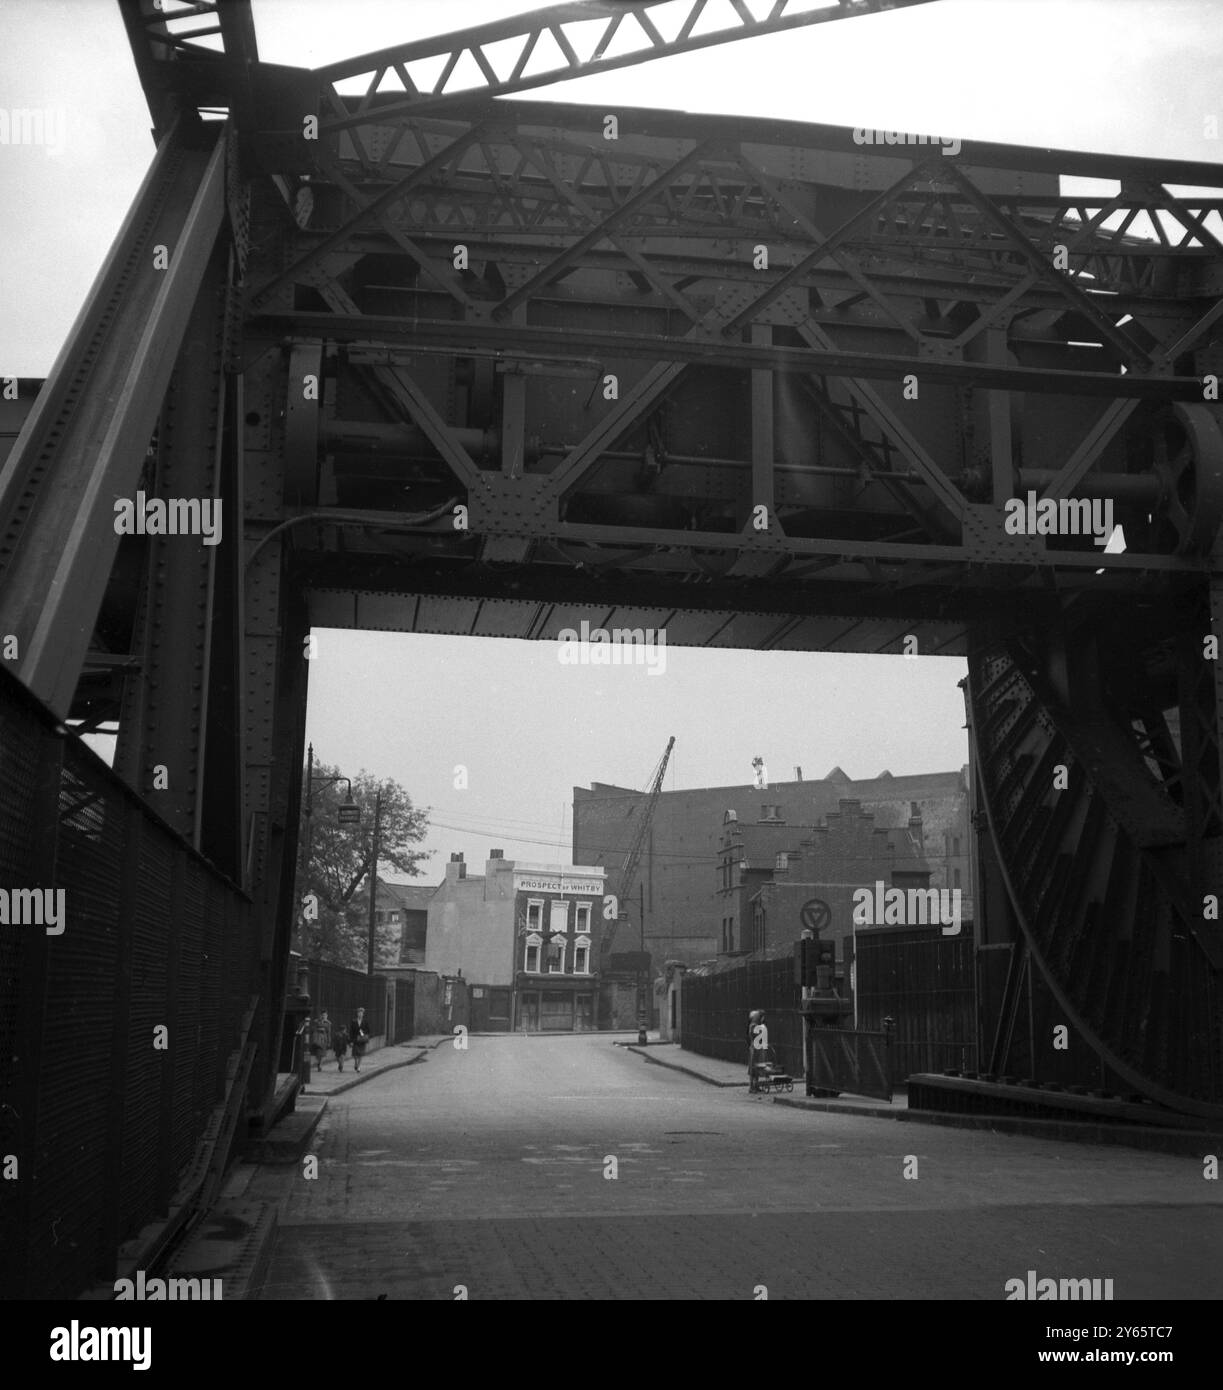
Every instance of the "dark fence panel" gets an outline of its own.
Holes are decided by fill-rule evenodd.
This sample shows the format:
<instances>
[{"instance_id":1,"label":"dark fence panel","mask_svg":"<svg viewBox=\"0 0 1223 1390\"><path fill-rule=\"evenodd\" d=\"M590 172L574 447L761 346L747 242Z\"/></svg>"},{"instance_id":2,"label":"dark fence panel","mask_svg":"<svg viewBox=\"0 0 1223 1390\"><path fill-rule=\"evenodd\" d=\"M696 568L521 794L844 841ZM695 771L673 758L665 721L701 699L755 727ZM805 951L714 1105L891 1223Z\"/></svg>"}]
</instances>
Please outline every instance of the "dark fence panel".
<instances>
[{"instance_id":1,"label":"dark fence panel","mask_svg":"<svg viewBox=\"0 0 1223 1390\"><path fill-rule=\"evenodd\" d=\"M957 936L945 936L928 928L902 927L873 929L856 933L857 1027L864 1030L881 1030L885 1016L894 1018L895 1030L889 1051L892 1084L903 1084L909 1074L978 1069L974 937L967 923Z\"/></svg>"},{"instance_id":2,"label":"dark fence panel","mask_svg":"<svg viewBox=\"0 0 1223 1390\"><path fill-rule=\"evenodd\" d=\"M0 668L0 880L10 921L0 925L0 1153L17 1156L18 1178L0 1182L3 1297L67 1299L115 1276L117 1246L192 1194L182 1187L212 1111L223 1098L226 1060L240 1046L239 1023L259 985L259 943L249 899L178 836L77 737L67 732L10 674ZM13 921L24 889L65 893L63 932L48 936L45 924ZM167 1047L155 1048L155 1028L165 1026Z\"/></svg>"},{"instance_id":3,"label":"dark fence panel","mask_svg":"<svg viewBox=\"0 0 1223 1390\"><path fill-rule=\"evenodd\" d=\"M911 1073L977 1069L977 1037L974 938L967 924L959 935L950 938L928 928L881 928L856 933L857 1029L879 1033L886 1015L896 1020L892 1044L887 1050L891 1085L902 1084ZM778 1062L795 1076L803 1075L802 1027L798 1011L799 991L794 979L793 945L785 945L738 957L727 958L687 971L682 983L681 1044L695 1052L742 1063L746 1074L748 1012L765 1009L770 1045L776 1050ZM842 997L851 997L840 966L835 985Z\"/></svg>"},{"instance_id":4,"label":"dark fence panel","mask_svg":"<svg viewBox=\"0 0 1223 1390\"><path fill-rule=\"evenodd\" d=\"M434 1035L450 1031L444 997L444 980L434 972L416 971L414 977L414 1036Z\"/></svg>"},{"instance_id":5,"label":"dark fence panel","mask_svg":"<svg viewBox=\"0 0 1223 1390\"><path fill-rule=\"evenodd\" d=\"M198 981L202 967L203 905L203 885L198 877L189 875L185 881L182 912L179 922L179 958L180 986L176 1017L165 1022L173 1025L172 1045L166 1055L174 1071L175 1093L174 1121L176 1166L181 1167L190 1161L194 1146L192 1136L196 1131L199 1098L196 1087L196 1074L199 1063L196 1048L200 1031L200 1001L198 988L190 988L189 982Z\"/></svg>"},{"instance_id":6,"label":"dark fence panel","mask_svg":"<svg viewBox=\"0 0 1223 1390\"><path fill-rule=\"evenodd\" d=\"M397 1043L409 1040L414 1036L415 1018L415 980L414 976L396 978L395 983L395 1035L390 1041Z\"/></svg>"},{"instance_id":7,"label":"dark fence panel","mask_svg":"<svg viewBox=\"0 0 1223 1390\"><path fill-rule=\"evenodd\" d=\"M813 1027L810 1032L812 1069L810 1081L813 1088L878 1098L889 1101L892 1097L887 1039L884 1033L847 1029Z\"/></svg>"},{"instance_id":8,"label":"dark fence panel","mask_svg":"<svg viewBox=\"0 0 1223 1390\"><path fill-rule=\"evenodd\" d=\"M363 972L336 965L314 961L308 964L308 989L312 1014L317 1015L326 1009L334 1031L338 1026L347 1029L358 1007L364 1007L366 1029L372 1038L384 1034L386 1025L386 979L380 976L371 977Z\"/></svg>"},{"instance_id":9,"label":"dark fence panel","mask_svg":"<svg viewBox=\"0 0 1223 1390\"><path fill-rule=\"evenodd\" d=\"M162 1070L168 1064L166 1054L151 1047L155 1027L166 1022L167 961L164 946L166 905L171 901L172 849L164 840L142 835L140 850L140 881L145 890L137 894L132 923L132 981L128 1031L125 1129L122 1166L124 1222L136 1219L149 1193L157 1188Z\"/></svg>"},{"instance_id":10,"label":"dark fence panel","mask_svg":"<svg viewBox=\"0 0 1223 1390\"><path fill-rule=\"evenodd\" d=\"M747 1080L748 1038L748 1015L754 1009L765 1009L769 1046L774 1049L779 1065L796 1077L803 1076L802 1021L798 1011L800 992L795 980L792 947L775 948L694 968L685 974L682 985L681 1046L701 1054L741 1063Z\"/></svg>"}]
</instances>

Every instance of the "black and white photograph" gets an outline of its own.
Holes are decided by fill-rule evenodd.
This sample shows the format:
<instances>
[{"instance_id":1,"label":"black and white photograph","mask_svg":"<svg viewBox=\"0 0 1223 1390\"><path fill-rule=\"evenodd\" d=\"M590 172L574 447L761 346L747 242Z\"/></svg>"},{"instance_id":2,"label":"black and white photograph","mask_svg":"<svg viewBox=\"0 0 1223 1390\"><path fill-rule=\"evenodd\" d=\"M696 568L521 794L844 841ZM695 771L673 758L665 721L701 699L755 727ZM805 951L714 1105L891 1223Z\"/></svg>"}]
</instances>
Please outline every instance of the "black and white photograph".
<instances>
[{"instance_id":1,"label":"black and white photograph","mask_svg":"<svg viewBox=\"0 0 1223 1390\"><path fill-rule=\"evenodd\" d=\"M381 1376L392 1366L366 1343L405 1326L383 1303L820 1303L810 1351L850 1374L912 1370L912 1348L1036 1378L1053 1363L1194 1366L1223 1286L1223 10L1217 0L27 0L0 12L0 1288L29 1366L223 1373L238 1353L306 1375ZM645 1319L645 1345L713 1347L701 1330ZM740 1344L799 1327L758 1310ZM366 1305L306 1320L300 1304Z\"/></svg>"}]
</instances>

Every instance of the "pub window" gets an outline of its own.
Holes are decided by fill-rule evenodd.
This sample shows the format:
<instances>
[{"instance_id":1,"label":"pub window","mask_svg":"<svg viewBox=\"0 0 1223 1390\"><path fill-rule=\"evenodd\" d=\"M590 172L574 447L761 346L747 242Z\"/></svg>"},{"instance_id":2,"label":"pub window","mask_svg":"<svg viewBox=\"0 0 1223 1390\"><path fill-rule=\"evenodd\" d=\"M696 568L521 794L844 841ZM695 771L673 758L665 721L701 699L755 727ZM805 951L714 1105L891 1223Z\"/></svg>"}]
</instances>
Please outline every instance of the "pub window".
<instances>
[{"instance_id":1,"label":"pub window","mask_svg":"<svg viewBox=\"0 0 1223 1390\"><path fill-rule=\"evenodd\" d=\"M537 932L542 929L543 900L529 900L527 907L527 926L529 931Z\"/></svg>"},{"instance_id":2,"label":"pub window","mask_svg":"<svg viewBox=\"0 0 1223 1390\"><path fill-rule=\"evenodd\" d=\"M574 969L577 974L589 974L589 941L579 940L575 946L575 959Z\"/></svg>"},{"instance_id":3,"label":"pub window","mask_svg":"<svg viewBox=\"0 0 1223 1390\"><path fill-rule=\"evenodd\" d=\"M576 908L576 932L581 933L589 933L591 929L591 903L577 903Z\"/></svg>"},{"instance_id":4,"label":"pub window","mask_svg":"<svg viewBox=\"0 0 1223 1390\"><path fill-rule=\"evenodd\" d=\"M550 941L547 947L547 965L548 973L564 973L564 942Z\"/></svg>"},{"instance_id":5,"label":"pub window","mask_svg":"<svg viewBox=\"0 0 1223 1390\"><path fill-rule=\"evenodd\" d=\"M536 935L526 937L524 961L524 972L529 973L540 973L540 960L541 938Z\"/></svg>"}]
</instances>

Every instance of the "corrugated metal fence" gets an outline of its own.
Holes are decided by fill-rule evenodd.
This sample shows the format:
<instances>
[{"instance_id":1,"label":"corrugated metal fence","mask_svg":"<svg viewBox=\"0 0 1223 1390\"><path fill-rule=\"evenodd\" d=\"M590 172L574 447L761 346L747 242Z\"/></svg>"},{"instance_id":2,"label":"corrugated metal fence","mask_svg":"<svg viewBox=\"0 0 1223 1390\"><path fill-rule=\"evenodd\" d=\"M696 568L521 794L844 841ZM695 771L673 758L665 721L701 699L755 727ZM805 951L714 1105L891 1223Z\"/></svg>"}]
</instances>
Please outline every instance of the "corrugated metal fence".
<instances>
[{"instance_id":1,"label":"corrugated metal fence","mask_svg":"<svg viewBox=\"0 0 1223 1390\"><path fill-rule=\"evenodd\" d=\"M168 827L79 739L63 730L10 674L0 669L0 880L7 922L0 922L0 1162L15 1159L18 1177L0 1182L0 1243L5 1297L44 1298L74 1297L97 1280L113 1280L117 1247L167 1210L181 1190L211 1115L224 1093L227 1062L239 1043L242 1019L259 987L259 950L248 898ZM48 902L63 901L65 919L51 929L29 918Z\"/></svg>"}]
</instances>

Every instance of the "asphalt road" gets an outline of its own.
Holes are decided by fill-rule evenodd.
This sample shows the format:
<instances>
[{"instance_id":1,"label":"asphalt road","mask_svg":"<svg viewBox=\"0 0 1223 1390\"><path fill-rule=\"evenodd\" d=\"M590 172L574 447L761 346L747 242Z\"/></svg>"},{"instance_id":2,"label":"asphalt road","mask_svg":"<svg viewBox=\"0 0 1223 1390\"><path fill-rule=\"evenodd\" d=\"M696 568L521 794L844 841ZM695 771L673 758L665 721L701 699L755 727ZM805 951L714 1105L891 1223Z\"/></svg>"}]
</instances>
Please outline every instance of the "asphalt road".
<instances>
[{"instance_id":1,"label":"asphalt road","mask_svg":"<svg viewBox=\"0 0 1223 1390\"><path fill-rule=\"evenodd\" d=\"M580 1299L1003 1299L1009 1278L1112 1278L1114 1299L1216 1299L1223 1295L1223 1213L1218 1182L1205 1181L1199 1159L792 1109L653 1065L599 1035L472 1037L465 1052L445 1043L420 1064L392 1071L332 1100L316 1137L317 1176L265 1168L249 1195L282 1202L280 1232L262 1297L276 1299Z\"/></svg>"}]
</instances>

